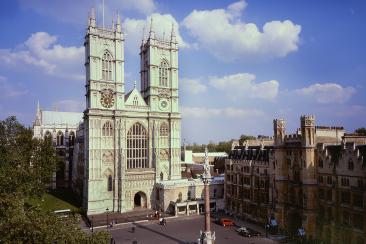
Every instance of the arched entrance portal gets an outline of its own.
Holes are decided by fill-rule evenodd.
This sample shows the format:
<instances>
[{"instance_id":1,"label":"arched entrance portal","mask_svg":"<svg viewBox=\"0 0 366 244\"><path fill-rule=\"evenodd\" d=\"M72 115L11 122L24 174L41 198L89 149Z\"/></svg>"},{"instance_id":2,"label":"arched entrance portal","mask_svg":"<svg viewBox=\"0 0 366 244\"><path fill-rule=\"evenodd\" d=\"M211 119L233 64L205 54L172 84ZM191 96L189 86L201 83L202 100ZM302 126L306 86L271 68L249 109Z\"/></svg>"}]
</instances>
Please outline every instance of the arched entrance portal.
<instances>
[{"instance_id":1,"label":"arched entrance portal","mask_svg":"<svg viewBox=\"0 0 366 244\"><path fill-rule=\"evenodd\" d=\"M146 195L145 193L140 191L141 192L137 192L134 197L134 208L147 208L147 200Z\"/></svg>"}]
</instances>

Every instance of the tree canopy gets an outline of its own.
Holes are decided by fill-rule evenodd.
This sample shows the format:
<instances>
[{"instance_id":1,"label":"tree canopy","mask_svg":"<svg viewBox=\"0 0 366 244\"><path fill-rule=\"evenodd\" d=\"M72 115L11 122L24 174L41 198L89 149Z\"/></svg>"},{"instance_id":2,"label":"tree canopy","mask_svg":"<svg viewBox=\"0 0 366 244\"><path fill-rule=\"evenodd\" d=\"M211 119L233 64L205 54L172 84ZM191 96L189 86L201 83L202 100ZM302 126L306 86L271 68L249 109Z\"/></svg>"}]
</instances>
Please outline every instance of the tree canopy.
<instances>
[{"instance_id":1,"label":"tree canopy","mask_svg":"<svg viewBox=\"0 0 366 244\"><path fill-rule=\"evenodd\" d=\"M26 128L20 124L14 116L12 116L0 122L0 243L108 243L111 234L104 232L98 232L92 236L81 230L79 226L79 220L78 216L63 218L56 217L52 212L47 212L32 203L29 199L34 198L40 198L45 192L52 178L53 171L55 170L57 160L55 151L50 140L41 140L33 138L31 128Z\"/></svg>"},{"instance_id":2,"label":"tree canopy","mask_svg":"<svg viewBox=\"0 0 366 244\"><path fill-rule=\"evenodd\" d=\"M211 142L210 142L207 144L200 144L194 143L191 145L187 145L186 148L187 150L191 150L194 152L204 152L206 147L207 147L208 151L211 152L223 152L230 153L233 141L235 140L233 138L232 140L226 141L222 141L217 143ZM247 140L253 139L257 139L253 136L247 135L241 135L239 139L239 143L241 146L243 142Z\"/></svg>"},{"instance_id":3,"label":"tree canopy","mask_svg":"<svg viewBox=\"0 0 366 244\"><path fill-rule=\"evenodd\" d=\"M363 127L356 129L355 132L356 133L363 135L366 135L366 128L364 127Z\"/></svg>"}]
</instances>

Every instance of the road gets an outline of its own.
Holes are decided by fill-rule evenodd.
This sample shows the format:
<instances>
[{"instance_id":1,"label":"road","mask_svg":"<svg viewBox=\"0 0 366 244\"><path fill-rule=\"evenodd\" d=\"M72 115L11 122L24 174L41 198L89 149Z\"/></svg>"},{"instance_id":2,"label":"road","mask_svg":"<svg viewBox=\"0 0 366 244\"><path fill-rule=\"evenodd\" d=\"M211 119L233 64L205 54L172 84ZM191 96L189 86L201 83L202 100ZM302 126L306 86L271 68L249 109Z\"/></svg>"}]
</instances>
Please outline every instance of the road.
<instances>
[{"instance_id":1,"label":"road","mask_svg":"<svg viewBox=\"0 0 366 244\"><path fill-rule=\"evenodd\" d=\"M159 225L157 221L151 221L142 223L128 224L113 227L110 231L117 244L131 244L135 239L138 244L161 244L159 243L174 244L178 243L180 244L195 243L199 237L200 231L204 226L204 215L196 216L183 217L168 219L166 226ZM211 227L216 234L216 244L219 244L254 243L258 244L263 243L277 243L269 239L263 237L247 238L241 236L235 231L236 227L225 227L212 223ZM135 226L135 233L132 232L132 226Z\"/></svg>"}]
</instances>

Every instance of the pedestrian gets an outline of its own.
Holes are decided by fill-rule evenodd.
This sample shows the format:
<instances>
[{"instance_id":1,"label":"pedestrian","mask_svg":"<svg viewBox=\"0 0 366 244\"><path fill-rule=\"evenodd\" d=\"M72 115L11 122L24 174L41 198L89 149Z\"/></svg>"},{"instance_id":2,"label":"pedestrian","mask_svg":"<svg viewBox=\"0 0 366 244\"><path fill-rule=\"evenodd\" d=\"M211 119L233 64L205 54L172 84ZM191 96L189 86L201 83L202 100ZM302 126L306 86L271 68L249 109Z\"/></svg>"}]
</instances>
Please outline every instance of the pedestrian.
<instances>
[{"instance_id":1,"label":"pedestrian","mask_svg":"<svg viewBox=\"0 0 366 244\"><path fill-rule=\"evenodd\" d=\"M132 226L131 231L133 233L135 233L135 228L136 227Z\"/></svg>"}]
</instances>

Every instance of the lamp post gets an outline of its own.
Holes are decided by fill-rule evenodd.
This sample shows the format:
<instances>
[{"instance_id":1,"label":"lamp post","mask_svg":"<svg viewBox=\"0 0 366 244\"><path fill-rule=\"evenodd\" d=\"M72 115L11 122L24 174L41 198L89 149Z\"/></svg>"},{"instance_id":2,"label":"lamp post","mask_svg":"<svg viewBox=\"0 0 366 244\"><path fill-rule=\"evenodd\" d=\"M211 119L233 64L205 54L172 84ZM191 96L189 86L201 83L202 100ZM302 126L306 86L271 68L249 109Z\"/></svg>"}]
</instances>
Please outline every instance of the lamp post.
<instances>
[{"instance_id":1,"label":"lamp post","mask_svg":"<svg viewBox=\"0 0 366 244\"><path fill-rule=\"evenodd\" d=\"M199 242L201 244L213 244L215 241L215 233L211 233L210 216L210 208L209 187L209 180L211 179L210 168L208 157L208 151L206 146L205 150L205 154L204 169L204 174L203 172L202 178L204 185L204 197L205 217L205 227L204 231L201 231Z\"/></svg>"},{"instance_id":2,"label":"lamp post","mask_svg":"<svg viewBox=\"0 0 366 244\"><path fill-rule=\"evenodd\" d=\"M107 227L107 231L108 231L109 225L109 218L108 220L109 215L108 217L109 211L108 213L109 210L107 206L106 210L107 216L107 224L106 222Z\"/></svg>"},{"instance_id":3,"label":"lamp post","mask_svg":"<svg viewBox=\"0 0 366 244\"><path fill-rule=\"evenodd\" d=\"M91 217L92 219L91 224L92 230L92 234L93 232L93 226L94 228L93 220L93 216Z\"/></svg>"}]
</instances>

